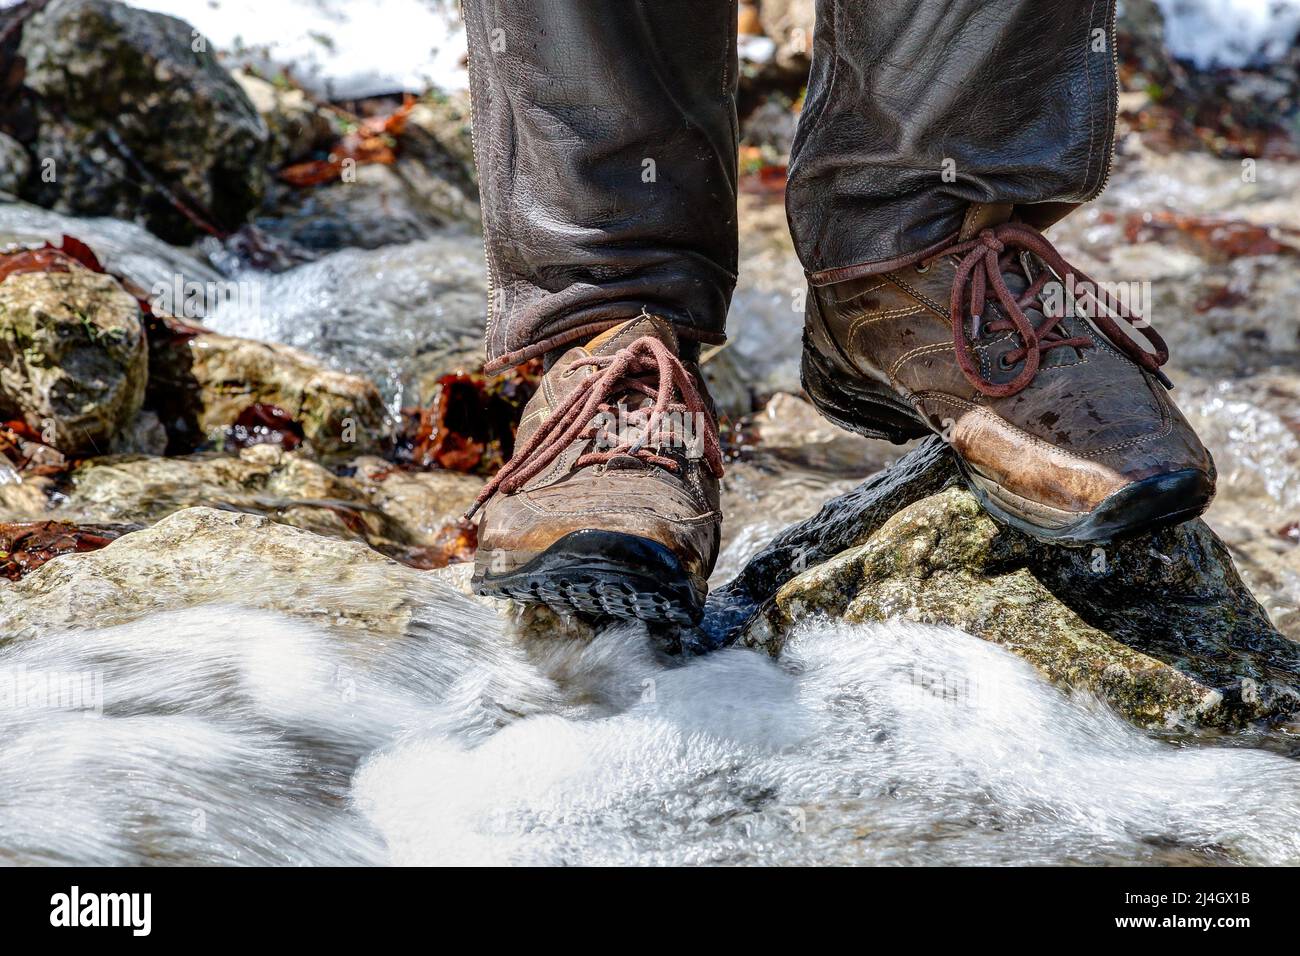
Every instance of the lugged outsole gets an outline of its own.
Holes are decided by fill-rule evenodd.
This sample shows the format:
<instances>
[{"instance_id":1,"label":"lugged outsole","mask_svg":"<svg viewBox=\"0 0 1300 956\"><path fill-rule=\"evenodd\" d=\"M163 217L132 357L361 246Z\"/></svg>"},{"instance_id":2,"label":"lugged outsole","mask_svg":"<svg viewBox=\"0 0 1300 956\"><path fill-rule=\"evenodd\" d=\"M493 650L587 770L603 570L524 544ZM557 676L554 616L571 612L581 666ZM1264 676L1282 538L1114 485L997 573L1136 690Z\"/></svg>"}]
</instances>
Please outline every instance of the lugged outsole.
<instances>
[{"instance_id":1,"label":"lugged outsole","mask_svg":"<svg viewBox=\"0 0 1300 956\"><path fill-rule=\"evenodd\" d=\"M570 533L520 567L496 575L489 571L493 556L480 552L472 582L476 594L511 599L524 603L543 604L560 613L574 613L591 618L610 617L687 626L698 624L703 615L703 600L676 556L658 542L632 535L594 529Z\"/></svg>"}]
</instances>

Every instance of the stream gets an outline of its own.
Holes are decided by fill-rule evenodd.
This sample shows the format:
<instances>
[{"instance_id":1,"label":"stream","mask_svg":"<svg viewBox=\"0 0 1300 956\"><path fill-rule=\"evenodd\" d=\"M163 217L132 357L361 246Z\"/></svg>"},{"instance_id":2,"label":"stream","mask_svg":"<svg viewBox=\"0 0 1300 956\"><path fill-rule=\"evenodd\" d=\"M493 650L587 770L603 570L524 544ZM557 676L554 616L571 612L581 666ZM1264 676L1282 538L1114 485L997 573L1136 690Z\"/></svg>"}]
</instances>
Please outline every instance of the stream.
<instances>
[{"instance_id":1,"label":"stream","mask_svg":"<svg viewBox=\"0 0 1300 956\"><path fill-rule=\"evenodd\" d=\"M285 617L220 605L146 617L126 626L60 634L4 648L0 661L6 670L99 671L108 689L102 714L5 710L0 740L0 859L17 862L260 864L466 863L559 864L828 864L1293 863L1300 859L1300 763L1261 751L1161 742L1133 728L1092 699L1063 695L1003 650L951 629L900 624L863 627L808 622L778 663L748 650L727 650L684 662L659 656L637 629L618 625L590 642L554 638L521 646L491 627L469 636L463 623L483 624L481 610L431 597L429 631L397 647L343 648L330 634Z\"/></svg>"},{"instance_id":2,"label":"stream","mask_svg":"<svg viewBox=\"0 0 1300 956\"><path fill-rule=\"evenodd\" d=\"M0 863L153 863L892 864L1300 864L1300 763L1244 738L1167 738L1135 729L1089 696L1059 691L1007 651L950 628L898 623L864 626L807 620L778 660L737 648L689 658L668 656L638 627L615 625L590 640L509 633L503 621L429 571L420 626L408 638L361 640L330 627L222 599L174 610L148 609L113 627L68 626L31 639L0 636L0 694L18 695L25 674L93 675L82 707L0 706ZM1176 397L1218 460L1221 490L1206 520L1228 543L1243 575L1284 634L1300 640L1300 280L1294 245L1264 256L1225 257L1178 234L1126 239L1125 217L1159 211L1300 228L1300 167L1271 164L1246 188L1232 160L1147 154L1139 145L1121 157L1109 192L1052 232L1066 257L1095 274L1152 281L1155 324L1172 344ZM72 218L0 199L0 245L73 235L91 244L109 268L146 288L176 278L258 282L256 303L227 302L204 320L218 332L292 344L376 381L391 411L425 398L418 383L434 355L473 347L482 331L482 241L468 230L374 250L344 249L276 274L256 272L202 246L179 250L122 221ZM731 318L732 357L760 393L798 392L799 317L790 306L802 283L777 199L743 196L741 280ZM855 471L838 461L768 457L737 463L728 476L724 551L713 584L723 583L776 533L885 462L872 456ZM324 581L311 600L345 608L369 596ZM1207 292L1237 290L1203 308Z\"/></svg>"}]
</instances>

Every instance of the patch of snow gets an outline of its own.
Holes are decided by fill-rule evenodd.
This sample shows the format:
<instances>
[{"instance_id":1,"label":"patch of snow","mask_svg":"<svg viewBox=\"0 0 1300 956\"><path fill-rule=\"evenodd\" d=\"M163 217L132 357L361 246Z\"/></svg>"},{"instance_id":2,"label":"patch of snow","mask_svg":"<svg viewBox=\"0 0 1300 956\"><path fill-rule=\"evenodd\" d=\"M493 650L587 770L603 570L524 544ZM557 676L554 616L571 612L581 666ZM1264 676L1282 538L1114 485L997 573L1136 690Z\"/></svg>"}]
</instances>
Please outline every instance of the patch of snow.
<instances>
[{"instance_id":1,"label":"patch of snow","mask_svg":"<svg viewBox=\"0 0 1300 956\"><path fill-rule=\"evenodd\" d=\"M1177 58L1191 61L1199 68L1256 66L1277 60L1291 48L1300 32L1300 0L1156 0L1165 18L1165 43Z\"/></svg>"},{"instance_id":2,"label":"patch of snow","mask_svg":"<svg viewBox=\"0 0 1300 956\"><path fill-rule=\"evenodd\" d=\"M296 80L319 95L342 99L406 90L418 93L431 86L446 90L466 89L468 81L463 63L466 47L464 30L456 0L375 0L363 4L352 0L201 0L133 0L131 5L184 19L212 41L221 53L238 53L241 59L269 72L288 67Z\"/></svg>"}]
</instances>

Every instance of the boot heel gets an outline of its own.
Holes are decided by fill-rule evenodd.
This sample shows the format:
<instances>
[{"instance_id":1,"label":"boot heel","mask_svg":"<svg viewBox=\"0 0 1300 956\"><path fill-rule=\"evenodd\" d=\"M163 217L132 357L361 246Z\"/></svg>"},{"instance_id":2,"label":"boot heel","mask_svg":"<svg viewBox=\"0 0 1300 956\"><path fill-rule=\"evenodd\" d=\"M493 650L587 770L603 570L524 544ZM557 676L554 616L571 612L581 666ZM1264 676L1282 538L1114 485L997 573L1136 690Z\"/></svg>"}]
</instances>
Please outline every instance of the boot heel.
<instances>
[{"instance_id":1,"label":"boot heel","mask_svg":"<svg viewBox=\"0 0 1300 956\"><path fill-rule=\"evenodd\" d=\"M834 424L866 437L887 440L898 445L929 434L930 430L909 407L905 406L882 387L877 390L870 382L836 375L828 369L805 338L801 364L801 379L804 390L818 411Z\"/></svg>"}]
</instances>

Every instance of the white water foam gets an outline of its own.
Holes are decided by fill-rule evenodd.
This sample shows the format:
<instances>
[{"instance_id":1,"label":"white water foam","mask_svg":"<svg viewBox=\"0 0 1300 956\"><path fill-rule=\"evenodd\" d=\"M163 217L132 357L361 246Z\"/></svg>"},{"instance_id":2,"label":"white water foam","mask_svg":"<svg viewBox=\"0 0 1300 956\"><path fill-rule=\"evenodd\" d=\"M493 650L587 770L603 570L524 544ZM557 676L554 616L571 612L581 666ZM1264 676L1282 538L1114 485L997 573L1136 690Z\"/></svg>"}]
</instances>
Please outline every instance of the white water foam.
<instances>
[{"instance_id":1,"label":"white water foam","mask_svg":"<svg viewBox=\"0 0 1300 956\"><path fill-rule=\"evenodd\" d=\"M1088 698L1069 698L1040 680L1027 666L994 646L949 629L893 624L874 627L809 625L794 642L781 667L741 649L723 652L654 676L653 697L611 716L581 721L548 714L514 723L475 749L441 738L415 737L367 763L356 784L360 803L384 833L398 862L621 863L1036 863L1214 859L1265 862L1300 860L1300 764L1244 749L1179 748L1146 737Z\"/></svg>"},{"instance_id":2,"label":"white water foam","mask_svg":"<svg viewBox=\"0 0 1300 956\"><path fill-rule=\"evenodd\" d=\"M951 629L895 623L879 626L805 625L779 663L741 648L683 662L662 657L635 627L612 628L589 643L555 639L520 644L495 631L495 618L471 603L439 598L437 624L401 641L359 641L279 615L215 605L159 615L109 629L46 634L0 646L0 671L100 671L104 681L104 716L18 707L0 709L0 861L97 863L822 863L1300 862L1300 764L1256 750L1170 745L1137 731L1087 697L1064 695L1007 652Z\"/></svg>"}]
</instances>

